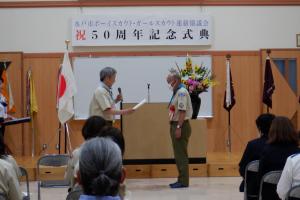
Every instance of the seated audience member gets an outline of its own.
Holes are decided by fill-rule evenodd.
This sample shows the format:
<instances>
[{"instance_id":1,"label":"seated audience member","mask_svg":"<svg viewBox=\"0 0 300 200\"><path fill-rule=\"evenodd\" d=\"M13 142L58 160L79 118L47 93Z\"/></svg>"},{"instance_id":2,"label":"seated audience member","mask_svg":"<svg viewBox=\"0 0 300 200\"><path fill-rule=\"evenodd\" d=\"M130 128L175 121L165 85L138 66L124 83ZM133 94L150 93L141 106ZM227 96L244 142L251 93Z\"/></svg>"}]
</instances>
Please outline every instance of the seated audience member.
<instances>
[{"instance_id":1,"label":"seated audience member","mask_svg":"<svg viewBox=\"0 0 300 200\"><path fill-rule=\"evenodd\" d=\"M256 120L256 125L258 130L260 134L260 137L249 141L244 152L240 162L239 165L239 170L240 174L243 178L243 180L240 185L240 192L244 192L244 187L245 169L249 162L256 160L259 160L264 147L268 139L268 134L272 121L275 117L273 114L261 114Z\"/></svg>"},{"instance_id":2,"label":"seated audience member","mask_svg":"<svg viewBox=\"0 0 300 200\"><path fill-rule=\"evenodd\" d=\"M288 158L284 167L281 177L277 186L277 192L279 197L284 200L285 199L287 198L287 194L288 192L293 186L300 185L300 154L294 154Z\"/></svg>"},{"instance_id":3,"label":"seated audience member","mask_svg":"<svg viewBox=\"0 0 300 200\"><path fill-rule=\"evenodd\" d=\"M106 122L102 117L98 116L92 116L88 118L84 125L82 129L82 135L85 141L86 141L99 135L99 134L103 128L104 127L106 126ZM70 183L71 191L74 187L76 182L75 183L75 179L74 174L76 177L76 173L75 169L76 165L79 161L79 157L81 149L81 146L80 146L73 151L70 159L68 163L67 170L66 168L65 178L70 181Z\"/></svg>"},{"instance_id":4,"label":"seated audience member","mask_svg":"<svg viewBox=\"0 0 300 200\"><path fill-rule=\"evenodd\" d=\"M269 138L266 147L265 147L260 160L259 171L259 182L265 173L272 171L279 170L283 170L285 164L288 157L296 153L300 152L300 150L298 147L298 136L291 121L287 117L277 116L272 122L269 133Z\"/></svg>"},{"instance_id":5,"label":"seated audience member","mask_svg":"<svg viewBox=\"0 0 300 200\"><path fill-rule=\"evenodd\" d=\"M109 126L108 126L104 128L102 128L104 129L100 132L99 137L108 137L112 139L119 147L121 150L122 156L124 155L125 149L125 143L123 135L121 132L121 130L117 128Z\"/></svg>"},{"instance_id":6,"label":"seated audience member","mask_svg":"<svg viewBox=\"0 0 300 200\"><path fill-rule=\"evenodd\" d=\"M22 200L22 194L20 188L19 182L14 169L13 169L11 164L6 161L2 159L0 159L0 193L6 196L7 200Z\"/></svg>"},{"instance_id":7,"label":"seated audience member","mask_svg":"<svg viewBox=\"0 0 300 200\"><path fill-rule=\"evenodd\" d=\"M17 164L16 160L10 155L8 155L6 151L6 147L4 142L4 138L2 137L4 137L1 133L0 136L0 159L4 160L10 164L11 165L14 172L16 176L16 177L20 177L21 175L21 173L18 165Z\"/></svg>"},{"instance_id":8,"label":"seated audience member","mask_svg":"<svg viewBox=\"0 0 300 200\"><path fill-rule=\"evenodd\" d=\"M0 193L4 194L6 196L8 200L21 200L22 198L21 190L20 190L18 178L21 174L21 173L17 164L14 158L6 153L5 146L2 133L1 135L0 133Z\"/></svg>"},{"instance_id":9,"label":"seated audience member","mask_svg":"<svg viewBox=\"0 0 300 200\"><path fill-rule=\"evenodd\" d=\"M84 143L82 147L79 162L79 170L78 179L83 189L84 194L80 196L80 200L118 200L122 199L118 195L120 183L124 182L125 176L125 172L123 171L121 150L120 149L115 142L108 138L103 138L94 138Z\"/></svg>"},{"instance_id":10,"label":"seated audience member","mask_svg":"<svg viewBox=\"0 0 300 200\"><path fill-rule=\"evenodd\" d=\"M277 186L277 192L280 198L283 199L287 198L286 196L288 192L291 188L295 186L300 185L300 154L294 154L288 158L284 167L281 177ZM300 135L300 131L298 131L298 138Z\"/></svg>"}]
</instances>

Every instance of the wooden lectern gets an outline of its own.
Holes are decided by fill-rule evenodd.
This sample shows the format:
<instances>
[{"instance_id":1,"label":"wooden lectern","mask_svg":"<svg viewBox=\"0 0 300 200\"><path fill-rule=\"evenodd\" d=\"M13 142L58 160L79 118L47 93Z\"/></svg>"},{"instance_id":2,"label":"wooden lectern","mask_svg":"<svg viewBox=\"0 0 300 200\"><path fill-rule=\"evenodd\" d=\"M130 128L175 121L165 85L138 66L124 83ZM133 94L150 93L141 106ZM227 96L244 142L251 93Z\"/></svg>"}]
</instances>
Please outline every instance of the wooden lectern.
<instances>
[{"instance_id":1,"label":"wooden lectern","mask_svg":"<svg viewBox=\"0 0 300 200\"><path fill-rule=\"evenodd\" d=\"M126 164L166 164L175 163L170 135L169 131L170 127L168 115L167 103L149 103L151 104L146 104L136 110L134 114L123 116L123 132L126 143L126 148L124 158ZM196 120L189 120L192 128L192 133L190 138L188 151L190 160L190 163L206 163L206 119L200 119ZM125 108L133 107L136 104L123 104Z\"/></svg>"}]
</instances>

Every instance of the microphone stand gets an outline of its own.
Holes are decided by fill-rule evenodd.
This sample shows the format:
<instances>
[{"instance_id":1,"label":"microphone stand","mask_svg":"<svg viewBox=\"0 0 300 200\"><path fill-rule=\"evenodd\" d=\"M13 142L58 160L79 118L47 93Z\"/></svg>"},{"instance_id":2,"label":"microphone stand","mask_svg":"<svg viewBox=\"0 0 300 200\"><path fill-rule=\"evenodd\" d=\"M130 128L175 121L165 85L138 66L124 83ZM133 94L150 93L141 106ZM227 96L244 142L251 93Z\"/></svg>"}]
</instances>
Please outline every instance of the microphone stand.
<instances>
[{"instance_id":1,"label":"microphone stand","mask_svg":"<svg viewBox=\"0 0 300 200\"><path fill-rule=\"evenodd\" d=\"M147 91L148 89L147 98L149 104L150 102L150 83L147 83Z\"/></svg>"},{"instance_id":2,"label":"microphone stand","mask_svg":"<svg viewBox=\"0 0 300 200\"><path fill-rule=\"evenodd\" d=\"M120 115L120 128L122 134L123 132L123 117L124 116ZM121 100L120 103L120 110L124 109L123 108L123 100Z\"/></svg>"}]
</instances>

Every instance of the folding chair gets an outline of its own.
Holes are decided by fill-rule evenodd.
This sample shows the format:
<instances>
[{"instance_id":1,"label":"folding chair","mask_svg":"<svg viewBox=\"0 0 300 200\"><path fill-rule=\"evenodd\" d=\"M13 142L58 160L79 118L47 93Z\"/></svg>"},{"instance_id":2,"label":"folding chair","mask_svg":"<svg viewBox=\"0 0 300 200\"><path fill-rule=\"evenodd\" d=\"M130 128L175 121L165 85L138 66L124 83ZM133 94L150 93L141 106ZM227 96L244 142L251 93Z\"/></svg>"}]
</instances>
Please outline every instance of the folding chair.
<instances>
[{"instance_id":1,"label":"folding chair","mask_svg":"<svg viewBox=\"0 0 300 200\"><path fill-rule=\"evenodd\" d=\"M67 196L66 200L79 200L81 194L83 194L83 193L82 189L77 189L75 190L70 192Z\"/></svg>"},{"instance_id":2,"label":"folding chair","mask_svg":"<svg viewBox=\"0 0 300 200\"><path fill-rule=\"evenodd\" d=\"M29 185L29 181L28 174L26 169L22 167L19 167L21 174L21 176L25 176L26 185L27 191L26 190L27 194L23 199L30 200L30 196Z\"/></svg>"},{"instance_id":3,"label":"folding chair","mask_svg":"<svg viewBox=\"0 0 300 200\"><path fill-rule=\"evenodd\" d=\"M47 155L43 156L38 160L37 165L37 171L38 191L38 200L40 200L41 196L40 187L66 187L70 185L69 181L65 180L64 177L65 169L67 165L69 159L69 155L55 154L53 155Z\"/></svg>"},{"instance_id":4,"label":"folding chair","mask_svg":"<svg viewBox=\"0 0 300 200\"><path fill-rule=\"evenodd\" d=\"M258 183L258 174L259 164L259 160L255 160L249 163L248 163L245 169L245 173L244 188L244 200L256 199L257 200L258 198L258 190L259 192Z\"/></svg>"},{"instance_id":5,"label":"folding chair","mask_svg":"<svg viewBox=\"0 0 300 200\"><path fill-rule=\"evenodd\" d=\"M298 185L293 187L289 190L289 191L287 195L286 200L300 200L300 185Z\"/></svg>"},{"instance_id":6,"label":"folding chair","mask_svg":"<svg viewBox=\"0 0 300 200\"><path fill-rule=\"evenodd\" d=\"M270 171L263 176L261 181L260 184L259 196L259 200L271 200L269 199L276 200L280 200L276 190L277 189L277 185L279 181L282 171Z\"/></svg>"}]
</instances>

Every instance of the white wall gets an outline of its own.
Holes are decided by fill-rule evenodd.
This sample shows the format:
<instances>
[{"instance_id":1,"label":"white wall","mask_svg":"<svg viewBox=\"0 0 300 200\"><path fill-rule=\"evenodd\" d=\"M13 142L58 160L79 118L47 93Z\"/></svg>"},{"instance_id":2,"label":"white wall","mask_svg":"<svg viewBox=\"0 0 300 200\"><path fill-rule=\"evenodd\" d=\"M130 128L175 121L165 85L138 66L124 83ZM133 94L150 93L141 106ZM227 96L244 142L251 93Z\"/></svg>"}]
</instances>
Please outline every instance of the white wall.
<instances>
[{"instance_id":1,"label":"white wall","mask_svg":"<svg viewBox=\"0 0 300 200\"><path fill-rule=\"evenodd\" d=\"M166 46L152 47L89 47L70 49L72 51L152 51L175 50L189 51L196 50L258 50L262 48L296 48L296 33L300 33L299 18L300 20L300 6L249 6L199 7L195 6L193 7L123 7L61 8L38 8L0 9L0 25L1 29L0 36L0 51L22 51L26 53L35 52L62 52L65 47L64 41L71 38L71 18L81 14L118 14L122 13L127 14L151 13L160 15L164 14L193 13L203 12L212 15L214 22L214 35L213 44L209 49L198 46L191 47L187 46L170 47Z\"/></svg>"}]
</instances>

